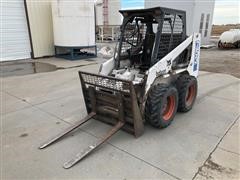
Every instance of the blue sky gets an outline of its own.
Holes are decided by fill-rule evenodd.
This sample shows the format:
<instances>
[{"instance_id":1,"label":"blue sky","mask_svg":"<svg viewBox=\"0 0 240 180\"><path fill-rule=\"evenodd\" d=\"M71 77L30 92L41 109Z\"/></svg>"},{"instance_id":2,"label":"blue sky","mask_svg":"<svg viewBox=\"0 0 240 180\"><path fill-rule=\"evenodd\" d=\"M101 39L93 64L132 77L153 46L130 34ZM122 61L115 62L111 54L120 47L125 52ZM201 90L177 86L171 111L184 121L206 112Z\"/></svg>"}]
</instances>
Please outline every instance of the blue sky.
<instances>
[{"instance_id":1,"label":"blue sky","mask_svg":"<svg viewBox=\"0 0 240 180\"><path fill-rule=\"evenodd\" d=\"M144 6L144 0L122 0L122 8L126 9L129 8L136 8L134 7L139 8L143 8Z\"/></svg>"},{"instance_id":2,"label":"blue sky","mask_svg":"<svg viewBox=\"0 0 240 180\"><path fill-rule=\"evenodd\" d=\"M240 0L215 0L215 7L214 11L213 24L223 24L240 23ZM122 0L122 7L123 9L136 8L143 8L144 6L144 0Z\"/></svg>"}]
</instances>

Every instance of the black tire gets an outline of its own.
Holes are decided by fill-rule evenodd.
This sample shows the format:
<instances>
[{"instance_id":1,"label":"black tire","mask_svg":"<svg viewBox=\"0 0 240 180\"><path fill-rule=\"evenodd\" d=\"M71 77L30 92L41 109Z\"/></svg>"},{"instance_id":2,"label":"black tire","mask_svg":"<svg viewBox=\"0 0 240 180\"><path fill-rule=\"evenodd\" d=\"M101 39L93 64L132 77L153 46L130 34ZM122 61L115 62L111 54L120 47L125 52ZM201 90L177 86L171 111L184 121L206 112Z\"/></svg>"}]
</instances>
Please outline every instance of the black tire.
<instances>
[{"instance_id":1,"label":"black tire","mask_svg":"<svg viewBox=\"0 0 240 180\"><path fill-rule=\"evenodd\" d=\"M236 47L236 48L240 48L240 41L238 41Z\"/></svg>"},{"instance_id":2,"label":"black tire","mask_svg":"<svg viewBox=\"0 0 240 180\"><path fill-rule=\"evenodd\" d=\"M178 77L177 82L176 82L179 95L178 107L178 111L181 112L187 112L191 110L195 102L197 94L198 85L197 80L195 77L185 74Z\"/></svg>"},{"instance_id":3,"label":"black tire","mask_svg":"<svg viewBox=\"0 0 240 180\"><path fill-rule=\"evenodd\" d=\"M154 127L161 128L165 128L170 125L175 116L176 112L177 112L178 98L178 93L176 87L169 85L171 86L164 84L158 84L153 86L150 90L146 103L145 110L145 120L149 123Z\"/></svg>"},{"instance_id":4,"label":"black tire","mask_svg":"<svg viewBox=\"0 0 240 180\"><path fill-rule=\"evenodd\" d=\"M220 48L222 48L222 44L221 41L218 41L218 48L222 49Z\"/></svg>"}]
</instances>

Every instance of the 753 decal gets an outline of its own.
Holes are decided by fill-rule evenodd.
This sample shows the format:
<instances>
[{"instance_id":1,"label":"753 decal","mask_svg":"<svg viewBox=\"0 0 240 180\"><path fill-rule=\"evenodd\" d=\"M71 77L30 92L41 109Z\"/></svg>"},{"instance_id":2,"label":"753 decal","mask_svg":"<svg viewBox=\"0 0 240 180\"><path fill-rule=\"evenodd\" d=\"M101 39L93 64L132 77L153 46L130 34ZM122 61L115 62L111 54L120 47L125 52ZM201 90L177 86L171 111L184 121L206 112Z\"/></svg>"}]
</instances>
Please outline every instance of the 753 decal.
<instances>
[{"instance_id":1,"label":"753 decal","mask_svg":"<svg viewBox=\"0 0 240 180\"><path fill-rule=\"evenodd\" d=\"M198 69L198 64L200 53L200 42L198 39L195 43L195 46L194 59L193 71L197 71Z\"/></svg>"}]
</instances>

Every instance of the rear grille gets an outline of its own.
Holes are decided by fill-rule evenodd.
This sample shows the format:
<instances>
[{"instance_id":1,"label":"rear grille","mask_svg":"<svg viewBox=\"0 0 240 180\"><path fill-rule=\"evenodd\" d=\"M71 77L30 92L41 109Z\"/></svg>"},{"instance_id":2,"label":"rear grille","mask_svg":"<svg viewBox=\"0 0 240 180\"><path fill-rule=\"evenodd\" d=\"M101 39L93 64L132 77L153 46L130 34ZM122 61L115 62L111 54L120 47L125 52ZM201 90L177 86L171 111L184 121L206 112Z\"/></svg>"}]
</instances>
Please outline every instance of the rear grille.
<instances>
[{"instance_id":1,"label":"rear grille","mask_svg":"<svg viewBox=\"0 0 240 180\"><path fill-rule=\"evenodd\" d=\"M179 15L176 15L176 17L172 14L166 14L164 17L164 19L161 37L159 47L159 51L157 57L158 59L162 59L165 56L175 48L182 42L184 38L183 29L183 21Z\"/></svg>"}]
</instances>

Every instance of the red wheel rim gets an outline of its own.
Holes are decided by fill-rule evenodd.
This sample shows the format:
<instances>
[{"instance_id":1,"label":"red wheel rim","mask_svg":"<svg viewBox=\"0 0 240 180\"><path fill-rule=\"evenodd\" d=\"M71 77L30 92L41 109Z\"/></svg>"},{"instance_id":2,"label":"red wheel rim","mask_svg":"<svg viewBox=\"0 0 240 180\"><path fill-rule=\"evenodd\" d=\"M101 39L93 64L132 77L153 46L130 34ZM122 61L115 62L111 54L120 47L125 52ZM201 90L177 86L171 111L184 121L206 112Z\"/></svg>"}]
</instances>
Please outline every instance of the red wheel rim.
<instances>
[{"instance_id":1,"label":"red wheel rim","mask_svg":"<svg viewBox=\"0 0 240 180\"><path fill-rule=\"evenodd\" d=\"M196 86L197 85L193 84L189 86L186 94L186 99L185 99L187 107L188 106L190 106L193 102L195 98L196 94Z\"/></svg>"},{"instance_id":2,"label":"red wheel rim","mask_svg":"<svg viewBox=\"0 0 240 180\"><path fill-rule=\"evenodd\" d=\"M167 97L167 100L164 106L163 111L163 119L166 121L168 121L172 116L174 112L175 108L176 100L174 95L171 95Z\"/></svg>"}]
</instances>

